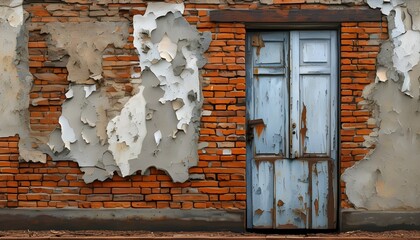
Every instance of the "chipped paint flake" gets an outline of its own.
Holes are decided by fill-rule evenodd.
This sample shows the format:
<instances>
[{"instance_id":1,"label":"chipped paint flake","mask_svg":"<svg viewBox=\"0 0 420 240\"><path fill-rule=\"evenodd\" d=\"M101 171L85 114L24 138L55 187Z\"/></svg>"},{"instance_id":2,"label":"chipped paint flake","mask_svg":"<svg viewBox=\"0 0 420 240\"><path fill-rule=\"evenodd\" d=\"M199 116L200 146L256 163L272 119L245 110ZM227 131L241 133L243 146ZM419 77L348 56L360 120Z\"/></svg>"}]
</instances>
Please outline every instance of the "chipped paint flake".
<instances>
[{"instance_id":1,"label":"chipped paint flake","mask_svg":"<svg viewBox=\"0 0 420 240\"><path fill-rule=\"evenodd\" d=\"M74 143L77 139L76 138L75 133L69 122L66 117L62 116L60 116L59 121L59 123L61 127L61 133L62 131L61 137L64 143L66 148L70 150L70 143Z\"/></svg>"},{"instance_id":2,"label":"chipped paint flake","mask_svg":"<svg viewBox=\"0 0 420 240\"><path fill-rule=\"evenodd\" d=\"M87 98L92 94L92 92L96 91L96 85L86 85L88 86L84 86L84 90L86 94L85 95L86 99Z\"/></svg>"},{"instance_id":3,"label":"chipped paint flake","mask_svg":"<svg viewBox=\"0 0 420 240\"><path fill-rule=\"evenodd\" d=\"M175 58L177 51L177 45L171 41L167 34L165 34L162 39L160 43L158 45L159 55L160 53L161 58L166 59L166 61L170 62Z\"/></svg>"},{"instance_id":4,"label":"chipped paint flake","mask_svg":"<svg viewBox=\"0 0 420 240\"><path fill-rule=\"evenodd\" d=\"M147 133L146 124L146 101L143 95L144 87L140 85L139 92L126 103L120 114L113 119L108 123L107 130L109 146L109 149L112 153L120 169L123 176L131 175L133 171L130 170L129 161L132 160L138 159L138 156L141 152L144 139Z\"/></svg>"},{"instance_id":5,"label":"chipped paint flake","mask_svg":"<svg viewBox=\"0 0 420 240\"><path fill-rule=\"evenodd\" d=\"M69 89L65 94L66 98L69 99L73 97L74 96L73 89Z\"/></svg>"},{"instance_id":6,"label":"chipped paint flake","mask_svg":"<svg viewBox=\"0 0 420 240\"><path fill-rule=\"evenodd\" d=\"M160 130L159 130L155 132L154 135L155 140L156 144L156 146L158 146L162 138L162 134Z\"/></svg>"}]
</instances>

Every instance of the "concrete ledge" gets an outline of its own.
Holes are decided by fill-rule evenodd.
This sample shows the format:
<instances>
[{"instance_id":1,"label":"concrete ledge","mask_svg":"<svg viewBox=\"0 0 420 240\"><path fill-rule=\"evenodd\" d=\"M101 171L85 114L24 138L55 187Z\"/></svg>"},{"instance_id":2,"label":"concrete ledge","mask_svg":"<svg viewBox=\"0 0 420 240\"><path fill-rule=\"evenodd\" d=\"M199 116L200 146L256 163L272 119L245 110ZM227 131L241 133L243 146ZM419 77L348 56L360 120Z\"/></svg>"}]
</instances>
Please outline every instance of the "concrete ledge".
<instances>
[{"instance_id":1,"label":"concrete ledge","mask_svg":"<svg viewBox=\"0 0 420 240\"><path fill-rule=\"evenodd\" d=\"M356 230L369 231L379 231L402 230L420 230L420 211L371 211L349 210L342 210L341 213L341 231L352 231Z\"/></svg>"},{"instance_id":2,"label":"concrete ledge","mask_svg":"<svg viewBox=\"0 0 420 240\"><path fill-rule=\"evenodd\" d=\"M28 209L22 208L14 209L6 208L0 210L0 230L107 230L136 230L159 231L222 231L245 232L245 210L228 211L209 209L201 210L155 209Z\"/></svg>"}]
</instances>

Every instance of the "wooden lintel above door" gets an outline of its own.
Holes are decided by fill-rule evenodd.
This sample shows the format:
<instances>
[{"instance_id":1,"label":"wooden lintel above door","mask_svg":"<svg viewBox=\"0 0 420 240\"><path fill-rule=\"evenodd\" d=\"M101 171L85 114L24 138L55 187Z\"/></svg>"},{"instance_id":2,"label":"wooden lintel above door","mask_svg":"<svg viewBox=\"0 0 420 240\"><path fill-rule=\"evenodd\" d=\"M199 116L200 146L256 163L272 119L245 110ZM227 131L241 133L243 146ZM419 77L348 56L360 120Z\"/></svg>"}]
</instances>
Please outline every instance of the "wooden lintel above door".
<instances>
[{"instance_id":1,"label":"wooden lintel above door","mask_svg":"<svg viewBox=\"0 0 420 240\"><path fill-rule=\"evenodd\" d=\"M273 9L267 9L265 10L216 10L210 11L210 21L215 22L232 22L255 23L327 23L350 22L380 22L382 18L381 10L371 9L337 9L333 10L319 9L291 9L287 10Z\"/></svg>"}]
</instances>

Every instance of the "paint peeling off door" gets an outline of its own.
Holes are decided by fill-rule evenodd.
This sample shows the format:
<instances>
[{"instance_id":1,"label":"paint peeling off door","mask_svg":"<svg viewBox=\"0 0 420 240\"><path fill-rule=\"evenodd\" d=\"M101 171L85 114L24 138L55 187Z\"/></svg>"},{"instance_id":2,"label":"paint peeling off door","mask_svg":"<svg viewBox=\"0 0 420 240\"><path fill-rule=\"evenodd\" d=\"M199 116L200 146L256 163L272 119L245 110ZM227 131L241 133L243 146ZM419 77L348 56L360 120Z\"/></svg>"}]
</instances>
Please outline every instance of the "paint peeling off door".
<instances>
[{"instance_id":1,"label":"paint peeling off door","mask_svg":"<svg viewBox=\"0 0 420 240\"><path fill-rule=\"evenodd\" d=\"M249 182L248 187L247 224L248 228L287 229L332 229L336 227L335 201L336 189L337 129L336 131L337 113L337 43L335 31L293 31L289 32L256 32L247 34L247 116L248 120L247 171Z\"/></svg>"}]
</instances>

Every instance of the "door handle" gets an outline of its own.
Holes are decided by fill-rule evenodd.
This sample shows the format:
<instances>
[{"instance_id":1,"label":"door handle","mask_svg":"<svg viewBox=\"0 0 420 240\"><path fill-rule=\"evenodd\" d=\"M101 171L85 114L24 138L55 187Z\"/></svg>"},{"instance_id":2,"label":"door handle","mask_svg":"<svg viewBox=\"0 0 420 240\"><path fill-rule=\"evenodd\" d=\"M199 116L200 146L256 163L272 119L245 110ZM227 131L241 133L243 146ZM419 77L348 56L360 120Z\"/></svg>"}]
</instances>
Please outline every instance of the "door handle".
<instances>
[{"instance_id":1,"label":"door handle","mask_svg":"<svg viewBox=\"0 0 420 240\"><path fill-rule=\"evenodd\" d=\"M256 119L252 120L248 120L248 124L247 122L248 128L253 128L257 125L264 124L265 126L264 120L262 119Z\"/></svg>"},{"instance_id":2,"label":"door handle","mask_svg":"<svg viewBox=\"0 0 420 240\"><path fill-rule=\"evenodd\" d=\"M250 141L254 138L254 133L253 128L258 125L265 125L264 120L262 119L256 119L252 120L248 120L247 123L247 140Z\"/></svg>"}]
</instances>

